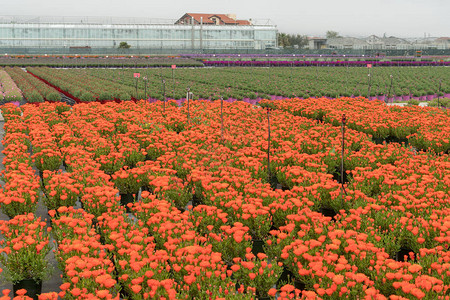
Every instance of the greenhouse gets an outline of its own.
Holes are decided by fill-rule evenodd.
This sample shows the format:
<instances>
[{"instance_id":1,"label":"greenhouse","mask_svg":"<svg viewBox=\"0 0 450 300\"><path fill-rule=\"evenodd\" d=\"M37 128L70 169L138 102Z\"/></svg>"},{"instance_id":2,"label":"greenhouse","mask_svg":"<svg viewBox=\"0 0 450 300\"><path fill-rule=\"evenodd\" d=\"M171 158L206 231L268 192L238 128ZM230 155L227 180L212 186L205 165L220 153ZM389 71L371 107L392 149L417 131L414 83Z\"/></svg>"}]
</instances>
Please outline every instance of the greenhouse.
<instances>
[{"instance_id":1,"label":"greenhouse","mask_svg":"<svg viewBox=\"0 0 450 300\"><path fill-rule=\"evenodd\" d=\"M36 53L38 49L61 52L97 52L101 49L117 49L121 43L126 42L132 50L145 49L172 49L185 50L212 49L264 49L277 47L277 27L269 22L261 23L254 22L250 25L205 25L201 24L177 25L170 21L129 19L119 18L50 18L0 17L0 49L4 52L9 49L21 49L25 52Z\"/></svg>"}]
</instances>

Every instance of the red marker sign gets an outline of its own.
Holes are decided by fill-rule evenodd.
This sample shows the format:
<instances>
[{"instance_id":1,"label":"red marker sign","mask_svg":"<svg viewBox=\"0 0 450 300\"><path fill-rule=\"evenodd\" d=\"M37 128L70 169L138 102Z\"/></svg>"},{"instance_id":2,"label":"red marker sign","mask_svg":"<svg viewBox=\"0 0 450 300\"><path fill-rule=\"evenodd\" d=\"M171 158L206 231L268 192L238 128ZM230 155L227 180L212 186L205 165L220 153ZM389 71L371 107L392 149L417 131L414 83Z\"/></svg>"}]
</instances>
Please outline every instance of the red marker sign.
<instances>
[{"instance_id":1,"label":"red marker sign","mask_svg":"<svg viewBox=\"0 0 450 300\"><path fill-rule=\"evenodd\" d=\"M140 73L134 73L134 78L139 78L140 77Z\"/></svg>"},{"instance_id":2,"label":"red marker sign","mask_svg":"<svg viewBox=\"0 0 450 300\"><path fill-rule=\"evenodd\" d=\"M173 69L176 69L176 65L171 65L172 70Z\"/></svg>"}]
</instances>

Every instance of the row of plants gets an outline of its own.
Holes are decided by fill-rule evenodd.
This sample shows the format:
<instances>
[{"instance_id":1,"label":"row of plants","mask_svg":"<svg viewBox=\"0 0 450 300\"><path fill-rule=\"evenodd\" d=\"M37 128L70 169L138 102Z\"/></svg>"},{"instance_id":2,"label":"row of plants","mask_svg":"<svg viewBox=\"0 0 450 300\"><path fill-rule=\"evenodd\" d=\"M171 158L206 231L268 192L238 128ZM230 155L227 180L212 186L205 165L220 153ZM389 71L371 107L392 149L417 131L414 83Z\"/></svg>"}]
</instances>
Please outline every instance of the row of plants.
<instances>
[{"instance_id":1,"label":"row of plants","mask_svg":"<svg viewBox=\"0 0 450 300\"><path fill-rule=\"evenodd\" d=\"M12 68L4 68L4 72L5 70L17 84L21 90L23 94L23 96L28 102L33 103L47 101L60 101L61 97L60 93L56 90L35 77L18 67Z\"/></svg>"},{"instance_id":2,"label":"row of plants","mask_svg":"<svg viewBox=\"0 0 450 300\"><path fill-rule=\"evenodd\" d=\"M27 70L32 74L43 80L47 83L65 93L70 97L79 102L86 102L112 100L116 99L121 100L132 100L133 89L121 84L116 84L106 80L94 78L81 72L74 70L53 69L47 68L31 67Z\"/></svg>"},{"instance_id":3,"label":"row of plants","mask_svg":"<svg viewBox=\"0 0 450 300\"><path fill-rule=\"evenodd\" d=\"M188 86L193 94L194 99L209 99L216 100L221 96L226 99L231 98L242 100L249 99L268 99L288 97L308 98L313 97L355 97L359 96L370 97L377 96L381 100L399 98L406 101L412 99L429 100L433 98L446 96L450 94L448 73L445 67L389 68L340 68L329 67L325 68L222 68L200 69L123 69L109 70L105 69L65 70L58 70L58 77L61 73L65 80L89 80L95 82L110 81L110 85L122 88L125 84L129 89L128 93L137 99L149 98L164 100L164 93L168 99L185 99ZM45 79L52 76L50 72L46 71ZM138 80L133 76L137 72L141 76ZM34 69L40 74L46 69ZM109 92L114 94L114 88L111 87Z\"/></svg>"},{"instance_id":4,"label":"row of plants","mask_svg":"<svg viewBox=\"0 0 450 300\"><path fill-rule=\"evenodd\" d=\"M202 63L194 59L175 57L147 56L83 56L77 55L55 56L20 56L0 56L0 66L21 67L35 66L36 67L42 67L85 68L106 68L135 67L145 68L143 67L170 67L175 64L180 67L203 67Z\"/></svg>"},{"instance_id":5,"label":"row of plants","mask_svg":"<svg viewBox=\"0 0 450 300\"><path fill-rule=\"evenodd\" d=\"M0 204L2 212L9 217L9 221L0 220L0 229L2 236L0 243L0 258L2 265L2 279L13 283L13 298L9 296L11 291L6 289L2 291L2 299L36 299L38 297L31 298L25 295L37 295L42 288L42 282L48 279L53 270L46 257L51 250L50 237L51 228L47 227L46 221L33 215L41 195L40 181L33 168L37 165L42 166L48 163L41 164L40 159L49 159L36 144L35 155L30 154L32 144L28 128L23 122L17 122L22 116L22 112L15 104L6 104L1 108L6 122L4 126L5 135L2 141L5 149L1 152L5 155L3 161L4 169L0 174L3 182L0 199ZM57 292L42 294L40 299L57 299ZM45 136L40 140L45 144Z\"/></svg>"},{"instance_id":6,"label":"row of plants","mask_svg":"<svg viewBox=\"0 0 450 300\"><path fill-rule=\"evenodd\" d=\"M448 125L450 115L448 111L437 108L424 108L416 106L407 107L387 106L382 101L368 101L364 98L343 98L330 100L326 98L314 99L297 99L293 98L275 102L275 107L289 112L295 115L306 117L332 124L335 126L340 126L342 115L344 112L349 119L348 123L348 127L370 135L376 143L380 143L385 141L390 142L406 143L420 150L431 150L437 153L447 153L450 149L450 139Z\"/></svg>"},{"instance_id":7,"label":"row of plants","mask_svg":"<svg viewBox=\"0 0 450 300\"><path fill-rule=\"evenodd\" d=\"M449 178L448 155L436 156L431 153L415 153L397 143L375 145L367 135L351 129L346 130L345 164L348 174L345 194L334 176L341 160L342 142L339 128L275 109L273 103L263 102L261 106L253 106L243 102L223 103L223 132L220 102L195 101L180 108L171 100L164 109L163 103L140 102L77 105L71 110L64 104L44 104L38 107L22 106L21 110L11 107L3 112L8 119L7 133L19 133L33 145L45 138L56 144L67 166L65 174L81 185L79 197L84 207L80 211L62 207L51 213L54 220L65 220L53 228L64 228L57 238L65 275L62 296L73 298L95 293L98 297L113 297L122 290L125 298L194 298L198 299L272 297L326 297L330 299L372 297L383 299L392 296L436 299L444 296L449 287L446 263L438 258L447 256L446 204ZM66 190L77 189L68 179L48 181L58 173L43 170L46 194L57 196L59 186ZM125 214L116 194L140 194L140 198L126 205L133 214ZM395 259L403 246L410 246L416 260ZM103 278L106 270L117 277L92 280L93 269ZM270 132L270 165L267 159L267 138ZM338 212L333 218L324 215L327 209ZM93 259L106 252L105 263ZM72 199L67 191L62 200ZM283 189L272 189L281 183ZM59 205L73 205L62 201ZM90 229L91 222L97 231ZM83 234L86 227L90 234ZM350 115L351 107L345 113Z\"/></svg>"},{"instance_id":8,"label":"row of plants","mask_svg":"<svg viewBox=\"0 0 450 300\"><path fill-rule=\"evenodd\" d=\"M22 100L22 93L21 91L13 80L8 74L8 73L1 69L0 70L0 104L1 104L18 101Z\"/></svg>"},{"instance_id":9,"label":"row of plants","mask_svg":"<svg viewBox=\"0 0 450 300\"><path fill-rule=\"evenodd\" d=\"M343 60L330 61L322 60L311 61L301 60L256 60L246 61L240 60L203 60L204 66L226 67L234 66L245 67L305 67L317 66L324 67L322 66L345 67L365 67L369 64L381 67L389 67L393 66L402 67L409 66L407 67L440 66L446 66L450 65L450 61L384 61L370 60L352 61L343 59Z\"/></svg>"}]
</instances>

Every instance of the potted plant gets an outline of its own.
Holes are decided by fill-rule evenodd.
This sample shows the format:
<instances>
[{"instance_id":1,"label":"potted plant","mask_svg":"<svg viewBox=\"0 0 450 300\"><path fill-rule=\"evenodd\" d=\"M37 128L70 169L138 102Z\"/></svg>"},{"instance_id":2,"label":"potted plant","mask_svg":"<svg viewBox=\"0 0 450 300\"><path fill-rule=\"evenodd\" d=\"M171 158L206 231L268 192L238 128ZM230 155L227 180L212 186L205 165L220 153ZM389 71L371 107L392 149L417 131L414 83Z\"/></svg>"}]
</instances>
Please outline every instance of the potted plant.
<instances>
[{"instance_id":1,"label":"potted plant","mask_svg":"<svg viewBox=\"0 0 450 300\"><path fill-rule=\"evenodd\" d=\"M33 161L35 165L39 172L41 179L43 178L43 171L45 170L54 171L59 169L62 163L62 156L60 150L53 150L58 147L52 144L47 147L39 149L39 148L33 145L33 152L36 152L32 156Z\"/></svg>"},{"instance_id":2,"label":"potted plant","mask_svg":"<svg viewBox=\"0 0 450 300\"><path fill-rule=\"evenodd\" d=\"M234 260L236 264L231 267L234 277L239 283L244 285L247 289L247 291L255 290L258 299L271 299L269 292L277 282L282 272L281 264L279 264L274 260L269 260L265 254L260 253L256 256L249 252L247 252L245 261L238 257Z\"/></svg>"},{"instance_id":3,"label":"potted plant","mask_svg":"<svg viewBox=\"0 0 450 300\"><path fill-rule=\"evenodd\" d=\"M226 264L231 265L234 258L244 258L247 248L251 249L252 244L251 241L251 237L248 233L249 228L243 225L242 223L237 222L232 226L221 226L220 230L224 233L218 234L211 232L209 234L209 241L212 245L212 249L213 251L222 253L222 259Z\"/></svg>"},{"instance_id":4,"label":"potted plant","mask_svg":"<svg viewBox=\"0 0 450 300\"><path fill-rule=\"evenodd\" d=\"M127 170L129 169L121 169L113 174L112 177L114 183L116 187L119 191L121 200L120 201L121 205L128 208L127 204L132 203L139 191L143 183L143 178L144 174L139 174L133 171L138 169Z\"/></svg>"},{"instance_id":5,"label":"potted plant","mask_svg":"<svg viewBox=\"0 0 450 300\"><path fill-rule=\"evenodd\" d=\"M46 222L41 222L40 218L35 219L34 214L30 213L26 215L20 215L11 220L2 222L0 226L0 230L4 238L0 243L2 248L0 248L0 261L4 268L4 275L6 280L13 283L14 293L22 289L26 289L28 296L34 299L38 299L37 295L41 293L43 281L49 278L52 271L51 267L45 257L50 251L48 228L46 231Z\"/></svg>"},{"instance_id":6,"label":"potted plant","mask_svg":"<svg viewBox=\"0 0 450 300\"><path fill-rule=\"evenodd\" d=\"M43 200L48 210L55 210L62 206L71 207L69 206L74 206L76 202L83 187L81 184L77 183L75 179L72 178L71 173L53 172L45 170L43 175L44 187L44 192L45 196Z\"/></svg>"},{"instance_id":7,"label":"potted plant","mask_svg":"<svg viewBox=\"0 0 450 300\"><path fill-rule=\"evenodd\" d=\"M15 216L34 212L36 208L39 198L39 186L38 177L34 176L32 168L24 168L20 170L15 170L8 173L2 179L6 182L3 186L3 191L0 191L0 200L2 212L10 218L14 218ZM21 182L21 186L17 186L17 182Z\"/></svg>"}]
</instances>

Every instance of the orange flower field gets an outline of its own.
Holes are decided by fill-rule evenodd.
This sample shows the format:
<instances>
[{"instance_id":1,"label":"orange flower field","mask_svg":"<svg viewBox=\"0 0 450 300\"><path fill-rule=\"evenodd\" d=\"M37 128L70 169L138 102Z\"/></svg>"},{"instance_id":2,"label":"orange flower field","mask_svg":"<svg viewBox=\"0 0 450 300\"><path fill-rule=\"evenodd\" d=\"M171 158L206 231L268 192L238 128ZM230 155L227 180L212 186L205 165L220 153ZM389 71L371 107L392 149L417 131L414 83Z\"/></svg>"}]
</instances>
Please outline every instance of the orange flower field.
<instances>
[{"instance_id":1,"label":"orange flower field","mask_svg":"<svg viewBox=\"0 0 450 300\"><path fill-rule=\"evenodd\" d=\"M39 269L46 269L44 252L48 251L50 236L56 241L56 256L63 283L57 291L41 294L40 299L205 299L450 299L450 112L436 108L394 107L362 98L263 100L259 106L243 102L191 101L179 107L175 101L150 103L146 101L77 104L72 107L62 103L25 104L20 108L8 103L1 107L5 120L3 188L0 192L0 208L11 220L0 222L3 239L0 245L2 263L21 270L25 258L31 257ZM51 228L33 214L40 199L48 209ZM24 290L18 290L16 299L28 299ZM0 299L12 299L12 292L7 290ZM340 125L344 113L346 118L344 135Z\"/></svg>"}]
</instances>

